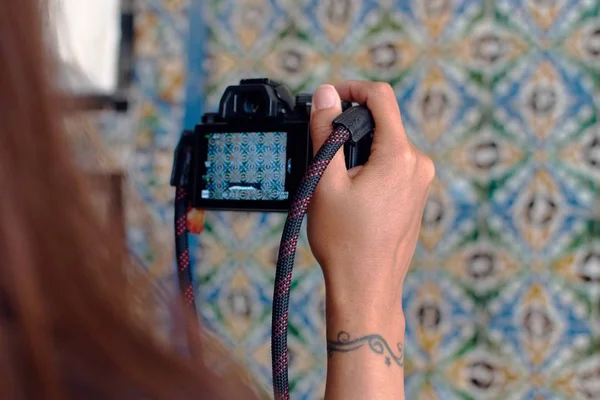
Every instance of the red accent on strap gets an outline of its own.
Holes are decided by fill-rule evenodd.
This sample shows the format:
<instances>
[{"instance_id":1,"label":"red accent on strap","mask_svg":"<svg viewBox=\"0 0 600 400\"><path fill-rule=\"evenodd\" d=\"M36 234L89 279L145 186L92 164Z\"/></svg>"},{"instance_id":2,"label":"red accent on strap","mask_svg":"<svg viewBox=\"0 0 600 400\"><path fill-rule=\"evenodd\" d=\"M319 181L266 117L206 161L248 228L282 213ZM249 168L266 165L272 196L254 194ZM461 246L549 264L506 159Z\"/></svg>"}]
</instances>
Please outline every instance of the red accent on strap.
<instances>
[{"instance_id":1,"label":"red accent on strap","mask_svg":"<svg viewBox=\"0 0 600 400\"><path fill-rule=\"evenodd\" d=\"M281 335L287 328L288 314L288 312L285 312L279 319L277 322L275 334L277 336Z\"/></svg>"},{"instance_id":2,"label":"red accent on strap","mask_svg":"<svg viewBox=\"0 0 600 400\"><path fill-rule=\"evenodd\" d=\"M287 348L284 352L276 362L275 369L275 375L277 376L281 374L285 369L288 365L288 353Z\"/></svg>"},{"instance_id":3,"label":"red accent on strap","mask_svg":"<svg viewBox=\"0 0 600 400\"><path fill-rule=\"evenodd\" d=\"M190 258L189 249L186 249L185 251L180 254L178 258L178 262L180 269L181 273L182 272L190 266Z\"/></svg>"},{"instance_id":4,"label":"red accent on strap","mask_svg":"<svg viewBox=\"0 0 600 400\"><path fill-rule=\"evenodd\" d=\"M194 289L192 284L190 284L186 290L185 289L184 295L186 302L186 304L190 305L195 303L195 298Z\"/></svg>"},{"instance_id":5,"label":"red accent on strap","mask_svg":"<svg viewBox=\"0 0 600 400\"><path fill-rule=\"evenodd\" d=\"M183 235L183 234L187 233L187 216L185 215L178 218L176 224L176 235L179 236Z\"/></svg>"},{"instance_id":6,"label":"red accent on strap","mask_svg":"<svg viewBox=\"0 0 600 400\"><path fill-rule=\"evenodd\" d=\"M292 277L292 273L290 272L284 279L277 283L277 289L275 290L275 294L278 298L279 297L286 294L290 289Z\"/></svg>"},{"instance_id":7,"label":"red accent on strap","mask_svg":"<svg viewBox=\"0 0 600 400\"><path fill-rule=\"evenodd\" d=\"M180 188L177 189L176 196L176 200L184 200L187 195L186 191L185 189L180 187Z\"/></svg>"}]
</instances>

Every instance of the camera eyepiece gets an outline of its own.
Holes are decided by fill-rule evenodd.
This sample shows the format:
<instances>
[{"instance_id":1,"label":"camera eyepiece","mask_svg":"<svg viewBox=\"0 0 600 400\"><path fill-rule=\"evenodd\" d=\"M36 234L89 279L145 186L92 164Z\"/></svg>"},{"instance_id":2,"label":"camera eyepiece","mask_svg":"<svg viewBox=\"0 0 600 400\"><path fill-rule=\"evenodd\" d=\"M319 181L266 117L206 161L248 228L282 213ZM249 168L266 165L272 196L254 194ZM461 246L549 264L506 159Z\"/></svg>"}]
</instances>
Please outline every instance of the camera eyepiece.
<instances>
[{"instance_id":1,"label":"camera eyepiece","mask_svg":"<svg viewBox=\"0 0 600 400\"><path fill-rule=\"evenodd\" d=\"M266 119L283 118L285 114L291 112L295 107L295 100L287 88L273 81L266 79L248 79L240 81L240 85L233 86L229 86L226 90L221 100L219 113L221 118L226 121L240 119Z\"/></svg>"},{"instance_id":2,"label":"camera eyepiece","mask_svg":"<svg viewBox=\"0 0 600 400\"><path fill-rule=\"evenodd\" d=\"M251 115L256 113L260 108L260 102L256 101L258 100L250 97L247 97L243 102L243 111L246 113Z\"/></svg>"}]
</instances>

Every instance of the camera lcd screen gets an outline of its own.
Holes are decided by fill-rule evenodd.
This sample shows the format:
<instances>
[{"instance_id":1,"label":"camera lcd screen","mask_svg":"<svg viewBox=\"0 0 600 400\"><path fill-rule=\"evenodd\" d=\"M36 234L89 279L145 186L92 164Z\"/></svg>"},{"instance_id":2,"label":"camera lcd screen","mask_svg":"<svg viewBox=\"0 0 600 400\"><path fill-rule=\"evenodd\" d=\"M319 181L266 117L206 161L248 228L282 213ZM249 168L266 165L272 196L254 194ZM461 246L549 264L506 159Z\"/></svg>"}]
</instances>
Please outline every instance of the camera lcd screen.
<instances>
[{"instance_id":1,"label":"camera lcd screen","mask_svg":"<svg viewBox=\"0 0 600 400\"><path fill-rule=\"evenodd\" d=\"M205 173L203 177L204 183L201 193L202 200L231 200L276 201L288 200L289 194L286 188L286 176L289 164L287 155L288 137L287 132L220 132L205 134L207 146L207 154L204 163Z\"/></svg>"}]
</instances>

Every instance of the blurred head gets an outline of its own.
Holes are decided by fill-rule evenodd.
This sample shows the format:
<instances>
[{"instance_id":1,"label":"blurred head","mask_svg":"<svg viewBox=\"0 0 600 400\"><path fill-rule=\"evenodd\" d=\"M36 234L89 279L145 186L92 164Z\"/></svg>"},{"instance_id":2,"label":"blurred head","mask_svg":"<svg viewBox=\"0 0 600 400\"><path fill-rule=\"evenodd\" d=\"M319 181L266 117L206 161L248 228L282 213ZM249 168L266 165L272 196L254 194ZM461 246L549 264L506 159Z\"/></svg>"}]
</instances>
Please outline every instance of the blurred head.
<instances>
[{"instance_id":1,"label":"blurred head","mask_svg":"<svg viewBox=\"0 0 600 400\"><path fill-rule=\"evenodd\" d=\"M0 356L0 376L3 398L59 399L66 398L134 398L141 397L173 399L184 398L249 398L243 386L233 381L224 385L203 365L178 356L159 342L141 322L134 319L127 305L123 247L93 213L84 176L75 167L67 141L62 131L60 97L52 85L54 74L49 53L44 46L40 0L0 0Z\"/></svg>"}]
</instances>

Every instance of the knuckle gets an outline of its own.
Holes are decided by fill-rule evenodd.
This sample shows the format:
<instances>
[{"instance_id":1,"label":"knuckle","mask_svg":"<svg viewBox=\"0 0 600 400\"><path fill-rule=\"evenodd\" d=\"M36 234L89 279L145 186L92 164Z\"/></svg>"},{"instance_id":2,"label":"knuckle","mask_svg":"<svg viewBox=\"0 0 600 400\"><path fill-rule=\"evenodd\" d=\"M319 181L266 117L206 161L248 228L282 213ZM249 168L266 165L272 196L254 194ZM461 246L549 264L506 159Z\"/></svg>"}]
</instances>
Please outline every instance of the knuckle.
<instances>
[{"instance_id":1,"label":"knuckle","mask_svg":"<svg viewBox=\"0 0 600 400\"><path fill-rule=\"evenodd\" d=\"M399 157L398 157L403 166L411 168L415 166L417 162L417 155L413 149L409 147L401 150L400 151Z\"/></svg>"},{"instance_id":2,"label":"knuckle","mask_svg":"<svg viewBox=\"0 0 600 400\"><path fill-rule=\"evenodd\" d=\"M395 97L394 91L392 87L389 83L385 82L374 82L373 85L373 91L379 95L386 96L393 96Z\"/></svg>"},{"instance_id":3,"label":"knuckle","mask_svg":"<svg viewBox=\"0 0 600 400\"><path fill-rule=\"evenodd\" d=\"M422 168L425 179L427 184L430 185L433 181L435 178L436 174L436 170L435 165L433 161L429 156L423 155L422 158Z\"/></svg>"},{"instance_id":4,"label":"knuckle","mask_svg":"<svg viewBox=\"0 0 600 400\"><path fill-rule=\"evenodd\" d=\"M321 136L322 135L331 133L332 129L332 123L333 119L329 118L324 118L321 116L315 116L311 119L310 128L312 135L317 135Z\"/></svg>"},{"instance_id":5,"label":"knuckle","mask_svg":"<svg viewBox=\"0 0 600 400\"><path fill-rule=\"evenodd\" d=\"M327 135L328 136L332 131L331 124L323 123L319 123L321 124L315 124L312 129L313 134L319 136Z\"/></svg>"}]
</instances>

